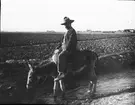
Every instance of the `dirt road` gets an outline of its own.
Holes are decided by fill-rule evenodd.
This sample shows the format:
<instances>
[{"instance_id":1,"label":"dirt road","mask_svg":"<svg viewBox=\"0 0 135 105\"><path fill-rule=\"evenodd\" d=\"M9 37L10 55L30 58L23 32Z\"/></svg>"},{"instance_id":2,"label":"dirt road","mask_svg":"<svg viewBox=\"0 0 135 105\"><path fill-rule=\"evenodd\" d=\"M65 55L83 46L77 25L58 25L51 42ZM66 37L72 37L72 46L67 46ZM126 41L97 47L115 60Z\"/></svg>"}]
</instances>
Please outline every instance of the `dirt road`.
<instances>
[{"instance_id":1,"label":"dirt road","mask_svg":"<svg viewBox=\"0 0 135 105\"><path fill-rule=\"evenodd\" d=\"M98 79L97 82L96 91L93 97L91 99L87 91L88 89L87 83L86 80L76 81L81 85L77 88L69 90L66 91L66 99L64 100L59 100L59 98L57 102L54 102L52 94L53 85L53 81L52 83L50 88L49 89L50 91L47 90L48 85L47 83L42 86L38 87L33 95L35 98L33 99L33 103L48 104L59 104L78 105L135 105L135 71L134 62L132 64L132 68L126 68L128 63L125 59L126 58L130 59L129 53L124 55L120 54L120 55L106 57L100 60L99 64L97 69L99 69L99 74L97 75ZM13 78L14 77L7 77L2 80L2 77L0 80L0 103L27 103L29 101L22 98L26 96L23 90L23 86L25 86L25 81L19 82L18 81L19 85L18 84L19 88L17 88L17 84L11 80L17 80L19 81L19 77L21 79L26 78L23 74L21 78L20 75L24 73L19 72L19 74ZM130 57L133 58L133 61L135 57ZM127 55L129 57L124 57ZM23 70L24 69L20 70L23 71ZM122 62L127 62L125 63ZM18 102L17 100L18 97Z\"/></svg>"},{"instance_id":2,"label":"dirt road","mask_svg":"<svg viewBox=\"0 0 135 105\"><path fill-rule=\"evenodd\" d=\"M80 84L81 86L73 90L67 91L66 94L66 101L60 101L57 103L62 103L70 105L135 105L135 70L128 70L126 71L117 73L102 75L98 76L97 86L96 88L96 92L92 99L89 99L89 95L87 91L88 87L84 84L88 84L84 81L81 81ZM41 103L55 104L56 102L53 101L52 95L48 94L50 95L42 95L38 98L41 100L37 102Z\"/></svg>"}]
</instances>

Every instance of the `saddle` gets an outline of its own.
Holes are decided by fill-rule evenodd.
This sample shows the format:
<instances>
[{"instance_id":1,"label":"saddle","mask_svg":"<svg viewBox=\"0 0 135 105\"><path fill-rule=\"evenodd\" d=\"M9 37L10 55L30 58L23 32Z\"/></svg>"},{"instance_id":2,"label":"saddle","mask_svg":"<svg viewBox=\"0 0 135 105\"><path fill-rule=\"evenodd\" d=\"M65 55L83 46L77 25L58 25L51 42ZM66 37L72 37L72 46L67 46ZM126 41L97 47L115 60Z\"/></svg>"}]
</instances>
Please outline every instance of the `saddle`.
<instances>
[{"instance_id":1,"label":"saddle","mask_svg":"<svg viewBox=\"0 0 135 105\"><path fill-rule=\"evenodd\" d=\"M73 65L75 57L77 52L80 52L80 50L77 50L72 53L69 52L69 56L68 54L67 59L68 65L71 64L69 65ZM60 51L56 50L55 49L54 54L52 57L52 60L57 64L59 52Z\"/></svg>"},{"instance_id":2,"label":"saddle","mask_svg":"<svg viewBox=\"0 0 135 105\"><path fill-rule=\"evenodd\" d=\"M81 52L79 51L81 50L77 50L72 53L69 53L68 57L67 58L68 68L70 65L70 68L74 69L74 64L77 53Z\"/></svg>"},{"instance_id":3,"label":"saddle","mask_svg":"<svg viewBox=\"0 0 135 105\"><path fill-rule=\"evenodd\" d=\"M76 50L74 52L70 53L69 53L67 61L70 65L71 64L73 63L76 56L77 52L80 52L80 50Z\"/></svg>"}]
</instances>

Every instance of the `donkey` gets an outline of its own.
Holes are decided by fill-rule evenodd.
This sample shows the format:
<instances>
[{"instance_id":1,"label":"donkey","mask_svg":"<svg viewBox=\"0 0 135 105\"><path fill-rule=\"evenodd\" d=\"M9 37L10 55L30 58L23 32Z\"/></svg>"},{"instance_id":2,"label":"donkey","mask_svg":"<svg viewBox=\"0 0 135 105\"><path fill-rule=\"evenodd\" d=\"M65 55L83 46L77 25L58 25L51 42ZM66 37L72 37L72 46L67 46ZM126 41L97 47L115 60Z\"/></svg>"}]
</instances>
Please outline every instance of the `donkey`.
<instances>
[{"instance_id":1,"label":"donkey","mask_svg":"<svg viewBox=\"0 0 135 105\"><path fill-rule=\"evenodd\" d=\"M88 92L92 95L95 90L96 86L97 78L95 71L96 62L98 61L98 57L96 53L92 51L86 50L79 51L79 49L73 56L69 58L67 69L67 73L66 71L65 76L70 72L74 74L75 76L78 73L83 72L85 69L87 73L89 78L89 88ZM58 97L56 93L58 89L58 85L60 84L60 88L62 91L62 97L66 96L65 95L65 87L63 79L57 80L56 79L58 75L57 69L58 55L58 51L56 50L55 49L54 53L51 58L48 59L44 62L42 62L38 65L34 67L28 62L28 65L30 69L28 74L26 87L27 89L36 84L37 78L39 76L52 76L54 80L54 84L53 91L54 98Z\"/></svg>"}]
</instances>

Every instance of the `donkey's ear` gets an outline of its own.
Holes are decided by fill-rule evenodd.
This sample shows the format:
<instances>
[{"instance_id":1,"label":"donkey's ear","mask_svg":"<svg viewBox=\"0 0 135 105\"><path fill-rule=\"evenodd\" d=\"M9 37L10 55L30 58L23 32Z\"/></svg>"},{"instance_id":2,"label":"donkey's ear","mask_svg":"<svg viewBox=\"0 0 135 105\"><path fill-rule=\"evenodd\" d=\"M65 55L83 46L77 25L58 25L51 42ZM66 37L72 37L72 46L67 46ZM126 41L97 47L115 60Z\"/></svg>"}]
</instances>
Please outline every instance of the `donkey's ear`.
<instances>
[{"instance_id":1,"label":"donkey's ear","mask_svg":"<svg viewBox=\"0 0 135 105\"><path fill-rule=\"evenodd\" d=\"M33 72L33 68L31 64L31 63L28 62L27 64L29 68L29 70L32 70Z\"/></svg>"}]
</instances>

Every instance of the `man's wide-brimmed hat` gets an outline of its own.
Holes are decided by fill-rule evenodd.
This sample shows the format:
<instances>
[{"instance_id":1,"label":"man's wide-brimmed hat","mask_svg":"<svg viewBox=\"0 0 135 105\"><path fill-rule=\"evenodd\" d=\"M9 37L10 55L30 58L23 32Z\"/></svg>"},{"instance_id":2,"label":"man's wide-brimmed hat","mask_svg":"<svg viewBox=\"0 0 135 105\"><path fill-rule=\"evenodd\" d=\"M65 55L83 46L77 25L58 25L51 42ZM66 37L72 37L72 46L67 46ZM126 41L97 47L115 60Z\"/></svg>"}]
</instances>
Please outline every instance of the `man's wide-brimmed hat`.
<instances>
[{"instance_id":1,"label":"man's wide-brimmed hat","mask_svg":"<svg viewBox=\"0 0 135 105\"><path fill-rule=\"evenodd\" d=\"M61 23L61 25L71 24L71 23L75 21L70 19L71 18L65 17L64 18L64 23Z\"/></svg>"}]
</instances>

